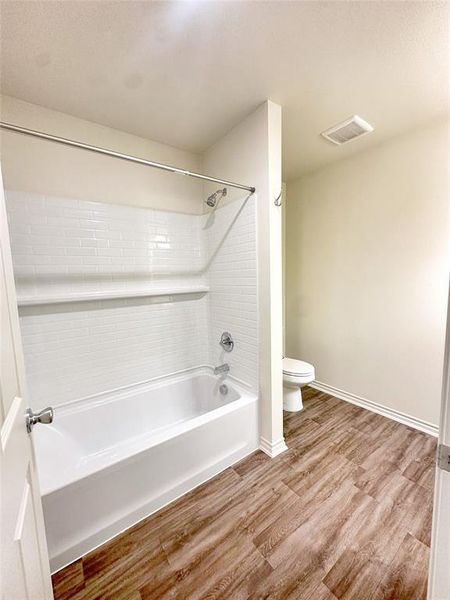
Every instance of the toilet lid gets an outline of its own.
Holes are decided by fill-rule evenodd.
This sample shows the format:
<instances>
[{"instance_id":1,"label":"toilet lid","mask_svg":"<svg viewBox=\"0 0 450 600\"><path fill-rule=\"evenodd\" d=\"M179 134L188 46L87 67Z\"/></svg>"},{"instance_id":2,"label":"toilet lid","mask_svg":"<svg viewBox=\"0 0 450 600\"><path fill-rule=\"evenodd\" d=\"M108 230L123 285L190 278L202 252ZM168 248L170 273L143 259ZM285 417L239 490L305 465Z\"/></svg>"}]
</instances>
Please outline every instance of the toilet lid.
<instances>
[{"instance_id":1,"label":"toilet lid","mask_svg":"<svg viewBox=\"0 0 450 600\"><path fill-rule=\"evenodd\" d=\"M314 373L314 366L306 362L290 358L285 357L283 360L283 372L288 375L294 375L292 376L301 375L309 375Z\"/></svg>"}]
</instances>

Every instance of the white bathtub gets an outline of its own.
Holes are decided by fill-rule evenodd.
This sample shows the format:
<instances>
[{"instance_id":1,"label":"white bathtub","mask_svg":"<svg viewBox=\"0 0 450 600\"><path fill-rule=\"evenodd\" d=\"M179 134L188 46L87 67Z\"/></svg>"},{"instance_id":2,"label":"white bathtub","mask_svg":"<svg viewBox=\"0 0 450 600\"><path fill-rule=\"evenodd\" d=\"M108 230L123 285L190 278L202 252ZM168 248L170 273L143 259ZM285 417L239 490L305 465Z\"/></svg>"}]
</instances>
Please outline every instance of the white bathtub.
<instances>
[{"instance_id":1,"label":"white bathtub","mask_svg":"<svg viewBox=\"0 0 450 600\"><path fill-rule=\"evenodd\" d=\"M38 467L52 571L56 571L247 455L258 447L257 397L227 379L228 395L220 394L218 378L204 370L138 386L130 390L99 396L56 408L54 422L51 426L39 426L34 429L33 436Z\"/></svg>"}]
</instances>

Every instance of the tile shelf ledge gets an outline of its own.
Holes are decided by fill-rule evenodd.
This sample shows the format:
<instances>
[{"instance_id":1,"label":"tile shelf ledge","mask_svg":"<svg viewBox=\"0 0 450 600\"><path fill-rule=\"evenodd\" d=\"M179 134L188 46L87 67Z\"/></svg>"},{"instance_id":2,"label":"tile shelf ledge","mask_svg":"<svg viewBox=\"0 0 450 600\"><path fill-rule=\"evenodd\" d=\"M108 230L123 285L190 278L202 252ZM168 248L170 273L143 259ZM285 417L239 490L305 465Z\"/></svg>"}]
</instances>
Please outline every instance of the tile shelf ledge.
<instances>
[{"instance_id":1,"label":"tile shelf ledge","mask_svg":"<svg viewBox=\"0 0 450 600\"><path fill-rule=\"evenodd\" d=\"M204 294L209 291L209 287L204 285L192 285L194 286L162 287L156 287L152 289L102 291L98 292L85 292L61 294L34 296L17 296L17 302L18 306L26 306L55 304L87 301L150 297L159 296L185 295L194 294Z\"/></svg>"}]
</instances>

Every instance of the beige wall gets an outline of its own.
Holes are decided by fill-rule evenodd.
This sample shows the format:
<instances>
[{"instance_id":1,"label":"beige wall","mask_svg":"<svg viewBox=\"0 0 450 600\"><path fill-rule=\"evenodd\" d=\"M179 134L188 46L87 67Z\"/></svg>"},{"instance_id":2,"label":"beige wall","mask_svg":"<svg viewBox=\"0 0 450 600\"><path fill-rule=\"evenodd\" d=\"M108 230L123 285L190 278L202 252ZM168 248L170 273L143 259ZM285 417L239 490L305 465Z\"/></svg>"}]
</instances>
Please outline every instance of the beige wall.
<instances>
[{"instance_id":1,"label":"beige wall","mask_svg":"<svg viewBox=\"0 0 450 600\"><path fill-rule=\"evenodd\" d=\"M5 188L87 200L147 207L196 214L202 213L203 185L201 181L91 153L58 145L9 132L1 132L1 154L3 175ZM163 163L194 171L201 171L201 157L175 148L51 110L3 95L1 99L1 120L23 126Z\"/></svg>"},{"instance_id":2,"label":"beige wall","mask_svg":"<svg viewBox=\"0 0 450 600\"><path fill-rule=\"evenodd\" d=\"M341 161L288 184L287 191L286 351L289 356L306 360L316 365L316 380L433 424L438 424L443 358L449 262L450 139L448 122L443 121L403 136L346 160Z\"/></svg>"}]
</instances>

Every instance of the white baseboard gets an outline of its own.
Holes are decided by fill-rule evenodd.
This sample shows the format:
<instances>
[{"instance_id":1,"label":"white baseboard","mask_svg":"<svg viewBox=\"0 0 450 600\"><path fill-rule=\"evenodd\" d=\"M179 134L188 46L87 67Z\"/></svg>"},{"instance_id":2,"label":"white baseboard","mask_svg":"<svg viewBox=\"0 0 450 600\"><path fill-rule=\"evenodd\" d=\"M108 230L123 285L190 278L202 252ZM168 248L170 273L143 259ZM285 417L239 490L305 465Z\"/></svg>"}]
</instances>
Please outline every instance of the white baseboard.
<instances>
[{"instance_id":1,"label":"white baseboard","mask_svg":"<svg viewBox=\"0 0 450 600\"><path fill-rule=\"evenodd\" d=\"M269 442L265 438L261 436L260 439L260 449L270 457L273 458L285 451L289 449L288 448L285 442L284 437L277 441L273 443Z\"/></svg>"},{"instance_id":2,"label":"white baseboard","mask_svg":"<svg viewBox=\"0 0 450 600\"><path fill-rule=\"evenodd\" d=\"M355 405L359 406L373 412L381 415L408 426L431 435L437 437L439 429L438 426L401 412L356 395L334 387L319 381L315 381L308 386L323 392L324 392Z\"/></svg>"}]
</instances>

